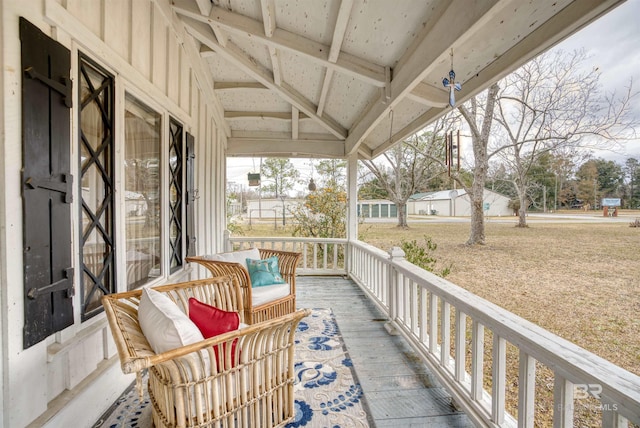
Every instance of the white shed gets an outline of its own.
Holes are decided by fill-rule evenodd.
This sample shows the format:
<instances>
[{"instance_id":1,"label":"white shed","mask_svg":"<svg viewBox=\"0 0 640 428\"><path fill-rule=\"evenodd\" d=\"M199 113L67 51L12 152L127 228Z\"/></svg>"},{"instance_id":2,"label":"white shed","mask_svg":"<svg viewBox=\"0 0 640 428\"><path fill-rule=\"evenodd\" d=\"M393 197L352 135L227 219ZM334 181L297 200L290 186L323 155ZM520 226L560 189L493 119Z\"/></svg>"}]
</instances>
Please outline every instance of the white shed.
<instances>
[{"instance_id":1,"label":"white shed","mask_svg":"<svg viewBox=\"0 0 640 428\"><path fill-rule=\"evenodd\" d=\"M407 205L408 215L423 215L460 216L471 216L470 198L464 189L454 189L413 195ZM491 216L509 216L513 214L513 210L508 207L510 199L503 195L485 188L484 193L484 210L486 215Z\"/></svg>"}]
</instances>

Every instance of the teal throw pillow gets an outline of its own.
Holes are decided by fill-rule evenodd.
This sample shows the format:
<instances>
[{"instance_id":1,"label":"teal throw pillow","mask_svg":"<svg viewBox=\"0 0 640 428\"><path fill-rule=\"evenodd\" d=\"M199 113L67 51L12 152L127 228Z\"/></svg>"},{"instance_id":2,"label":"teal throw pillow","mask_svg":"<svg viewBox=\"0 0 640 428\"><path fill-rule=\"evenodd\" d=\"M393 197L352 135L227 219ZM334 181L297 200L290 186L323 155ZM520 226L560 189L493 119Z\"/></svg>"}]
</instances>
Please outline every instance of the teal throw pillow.
<instances>
[{"instance_id":1,"label":"teal throw pillow","mask_svg":"<svg viewBox=\"0 0 640 428\"><path fill-rule=\"evenodd\" d=\"M246 261L251 281L252 287L257 287L275 284L281 284L285 283L279 270L277 256L273 256L266 259L260 260L256 260L247 258Z\"/></svg>"}]
</instances>

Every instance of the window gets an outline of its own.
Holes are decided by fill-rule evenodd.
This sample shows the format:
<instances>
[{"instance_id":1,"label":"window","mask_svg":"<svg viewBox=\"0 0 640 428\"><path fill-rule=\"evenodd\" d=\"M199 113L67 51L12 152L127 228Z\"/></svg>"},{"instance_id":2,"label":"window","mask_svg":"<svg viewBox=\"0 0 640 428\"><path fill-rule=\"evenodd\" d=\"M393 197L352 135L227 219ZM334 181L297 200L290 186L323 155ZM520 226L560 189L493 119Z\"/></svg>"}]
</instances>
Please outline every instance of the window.
<instances>
[{"instance_id":1,"label":"window","mask_svg":"<svg viewBox=\"0 0 640 428\"><path fill-rule=\"evenodd\" d=\"M161 143L161 115L128 94L125 101L125 158L124 162L125 178L125 214L127 286L129 290L137 288L153 278L161 275L161 223L160 219L161 201L160 153Z\"/></svg>"},{"instance_id":2,"label":"window","mask_svg":"<svg viewBox=\"0 0 640 428\"><path fill-rule=\"evenodd\" d=\"M79 110L80 138L79 149L81 214L81 245L80 249L81 269L82 319L84 320L102 311L101 296L116 291L115 283L114 222L113 154L114 78L81 54L79 60L80 103Z\"/></svg>"},{"instance_id":3,"label":"window","mask_svg":"<svg viewBox=\"0 0 640 428\"><path fill-rule=\"evenodd\" d=\"M170 247L169 258L170 271L173 272L183 265L182 251L183 221L182 211L183 191L183 129L182 125L173 119L170 120L169 164L169 243Z\"/></svg>"}]
</instances>

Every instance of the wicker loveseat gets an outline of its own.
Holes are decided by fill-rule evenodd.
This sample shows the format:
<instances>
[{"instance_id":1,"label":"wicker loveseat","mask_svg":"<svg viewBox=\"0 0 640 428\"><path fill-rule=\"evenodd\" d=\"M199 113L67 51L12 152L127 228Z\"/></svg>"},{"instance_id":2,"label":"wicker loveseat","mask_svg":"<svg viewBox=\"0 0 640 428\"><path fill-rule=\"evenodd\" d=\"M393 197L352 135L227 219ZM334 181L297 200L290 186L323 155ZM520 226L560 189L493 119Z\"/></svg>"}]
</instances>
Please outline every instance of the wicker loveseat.
<instances>
[{"instance_id":1,"label":"wicker loveseat","mask_svg":"<svg viewBox=\"0 0 640 428\"><path fill-rule=\"evenodd\" d=\"M248 326L164 352L156 354L140 326L138 310L143 299L141 290L103 296L102 300L117 348L123 373L136 373L139 391L142 395L141 372L148 368L148 387L154 425L158 427L247 426L278 427L286 425L295 415L293 394L294 372L294 334L299 320L310 314L310 310L302 310L264 322ZM225 311L236 311L241 308L241 294L236 280L231 275L152 288L169 299L183 312L188 313L190 297Z\"/></svg>"},{"instance_id":2,"label":"wicker loveseat","mask_svg":"<svg viewBox=\"0 0 640 428\"><path fill-rule=\"evenodd\" d=\"M301 257L301 253L259 248L185 258L187 262L200 264L208 269L213 276L232 275L238 279L242 292L245 309L245 322L252 324L294 312L296 307L295 299L296 293L295 283L296 279L296 269ZM257 287L252 287L251 278L245 260L254 258L267 259L277 257L279 270L285 283L281 284Z\"/></svg>"}]
</instances>

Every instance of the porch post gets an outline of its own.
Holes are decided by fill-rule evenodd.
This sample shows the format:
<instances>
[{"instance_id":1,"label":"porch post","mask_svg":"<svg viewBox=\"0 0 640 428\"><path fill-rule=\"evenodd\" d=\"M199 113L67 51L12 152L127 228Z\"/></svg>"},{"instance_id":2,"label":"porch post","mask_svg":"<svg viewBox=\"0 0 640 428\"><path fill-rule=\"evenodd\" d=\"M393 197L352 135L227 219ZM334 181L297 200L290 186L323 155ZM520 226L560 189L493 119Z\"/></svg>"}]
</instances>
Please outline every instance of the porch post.
<instances>
[{"instance_id":1,"label":"porch post","mask_svg":"<svg viewBox=\"0 0 640 428\"><path fill-rule=\"evenodd\" d=\"M348 203L347 210L347 248L345 252L345 267L347 271L347 275L349 275L351 271L350 243L358 239L357 205L357 163L358 157L357 152L350 155L347 160L347 199Z\"/></svg>"}]
</instances>

